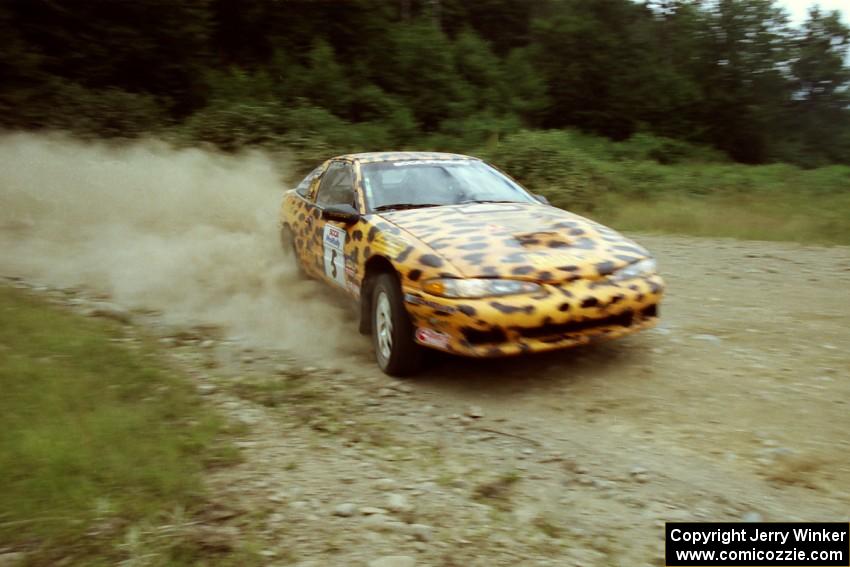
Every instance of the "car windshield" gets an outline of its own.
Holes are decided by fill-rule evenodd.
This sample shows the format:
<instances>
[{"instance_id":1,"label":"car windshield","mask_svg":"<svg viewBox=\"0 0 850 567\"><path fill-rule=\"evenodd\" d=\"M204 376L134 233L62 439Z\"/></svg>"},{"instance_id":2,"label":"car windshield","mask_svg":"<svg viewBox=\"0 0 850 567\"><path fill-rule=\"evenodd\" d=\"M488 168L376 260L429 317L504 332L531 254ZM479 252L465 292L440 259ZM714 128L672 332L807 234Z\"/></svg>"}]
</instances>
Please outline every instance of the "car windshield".
<instances>
[{"instance_id":1,"label":"car windshield","mask_svg":"<svg viewBox=\"0 0 850 567\"><path fill-rule=\"evenodd\" d=\"M517 184L498 171L482 162L473 160L416 160L412 161L382 162L367 164L362 167L364 188L369 206L374 210L423 206L436 206L475 202L535 202L532 196Z\"/></svg>"}]
</instances>

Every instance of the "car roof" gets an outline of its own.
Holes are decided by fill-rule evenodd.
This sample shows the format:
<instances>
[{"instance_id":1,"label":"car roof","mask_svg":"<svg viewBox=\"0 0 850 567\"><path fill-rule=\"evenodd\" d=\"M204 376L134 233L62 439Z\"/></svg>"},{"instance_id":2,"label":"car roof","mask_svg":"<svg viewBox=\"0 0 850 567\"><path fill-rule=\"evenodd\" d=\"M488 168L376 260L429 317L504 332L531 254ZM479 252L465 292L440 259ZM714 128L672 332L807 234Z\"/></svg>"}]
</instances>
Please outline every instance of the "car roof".
<instances>
[{"instance_id":1,"label":"car roof","mask_svg":"<svg viewBox=\"0 0 850 567\"><path fill-rule=\"evenodd\" d=\"M332 159L352 161L363 163L403 161L433 160L437 159L442 160L461 160L480 161L479 158L458 154L439 152L423 152L419 151L415 152L393 151L391 152L371 152L348 154L338 156Z\"/></svg>"}]
</instances>

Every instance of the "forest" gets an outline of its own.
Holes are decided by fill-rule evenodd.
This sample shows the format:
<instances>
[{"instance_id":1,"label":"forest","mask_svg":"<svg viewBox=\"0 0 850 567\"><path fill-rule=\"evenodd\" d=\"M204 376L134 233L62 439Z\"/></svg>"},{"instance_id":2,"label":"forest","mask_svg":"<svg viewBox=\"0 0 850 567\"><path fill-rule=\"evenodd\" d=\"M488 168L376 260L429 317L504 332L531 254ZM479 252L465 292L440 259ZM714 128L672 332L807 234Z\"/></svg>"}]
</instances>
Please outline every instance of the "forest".
<instances>
[{"instance_id":1,"label":"forest","mask_svg":"<svg viewBox=\"0 0 850 567\"><path fill-rule=\"evenodd\" d=\"M850 180L850 156L850 30L838 13L811 9L805 22L795 27L775 0L270 0L98 1L6 0L0 4L0 126L8 130L68 130L83 138L133 138L153 135L181 145L207 144L229 152L252 146L293 152L300 171L331 155L360 150L431 149L473 153L492 160L558 202L585 210L606 210L603 196L629 194L634 202L670 186L693 195L763 190L789 195L788 211L812 205L803 192L813 187L839 202L818 202L820 210L844 207ZM850 240L850 230L836 219L820 219L815 230L826 240Z\"/></svg>"}]
</instances>

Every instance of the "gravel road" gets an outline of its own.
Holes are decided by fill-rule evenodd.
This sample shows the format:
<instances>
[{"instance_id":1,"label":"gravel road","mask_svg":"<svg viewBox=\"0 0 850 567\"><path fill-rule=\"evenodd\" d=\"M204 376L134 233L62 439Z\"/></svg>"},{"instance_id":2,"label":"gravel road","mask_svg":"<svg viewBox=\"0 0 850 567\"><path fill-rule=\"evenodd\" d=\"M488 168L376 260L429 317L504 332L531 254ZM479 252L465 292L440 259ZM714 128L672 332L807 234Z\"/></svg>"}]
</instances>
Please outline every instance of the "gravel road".
<instances>
[{"instance_id":1,"label":"gravel road","mask_svg":"<svg viewBox=\"0 0 850 567\"><path fill-rule=\"evenodd\" d=\"M470 360L437 355L424 375L403 381L386 377L374 367L367 339L357 336L354 318L338 324L335 333L350 336L341 355L328 356L327 349L266 349L242 338L228 337L227 327L177 323L161 312L116 306L107 295L11 280L90 316L113 318L124 324L128 343L151 333L160 338L164 354L193 378L208 404L238 424L236 442L243 457L239 464L210 472L207 480L212 496L188 528L201 545L217 549L254 549L263 565L361 565L370 567L532 565L662 565L664 521L847 521L850 508L850 375L850 248L725 240L633 235L656 254L669 285L659 327L621 340L538 356L497 360ZM346 313L333 303L316 312Z\"/></svg>"},{"instance_id":2,"label":"gravel road","mask_svg":"<svg viewBox=\"0 0 850 567\"><path fill-rule=\"evenodd\" d=\"M213 475L210 482L221 489L223 505L239 509L234 523L264 542L271 563L377 565L385 555L420 565L663 565L663 521L690 520L847 521L850 508L850 380L850 248L637 235L657 255L669 285L660 327L623 340L527 358L479 361L440 356L422 377L401 381L380 375L367 354L305 368L303 360L261 351L238 355L224 342L216 347L215 370L196 370L224 411L247 424L243 465ZM285 385L287 404L255 393L270 383ZM190 344L181 353L198 367L197 349ZM243 519L246 514L263 518L262 530Z\"/></svg>"},{"instance_id":3,"label":"gravel road","mask_svg":"<svg viewBox=\"0 0 850 567\"><path fill-rule=\"evenodd\" d=\"M850 248L664 236L631 235L656 254L669 287L659 327L618 341L537 356L503 360L473 360L439 356L422 376L400 382L380 374L349 310L326 298L318 283L299 281L278 250L276 215L285 167L277 158L257 153L228 156L149 141L117 147L56 136L13 134L0 137L0 275L82 313L119 320L130 344L151 333L161 341L163 353L192 377L209 405L237 422L242 463L209 473L210 500L187 526L204 546L255 551L263 564L330 566L662 565L664 520L848 520L850 505Z\"/></svg>"}]
</instances>

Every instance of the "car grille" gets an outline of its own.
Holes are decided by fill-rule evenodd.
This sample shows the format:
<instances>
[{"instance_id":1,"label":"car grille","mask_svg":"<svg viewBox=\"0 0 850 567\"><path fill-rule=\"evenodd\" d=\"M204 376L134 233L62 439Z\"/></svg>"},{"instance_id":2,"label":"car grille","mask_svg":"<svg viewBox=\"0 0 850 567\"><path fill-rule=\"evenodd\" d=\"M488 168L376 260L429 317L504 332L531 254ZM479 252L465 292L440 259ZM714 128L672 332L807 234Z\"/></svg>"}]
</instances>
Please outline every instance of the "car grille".
<instances>
[{"instance_id":1,"label":"car grille","mask_svg":"<svg viewBox=\"0 0 850 567\"><path fill-rule=\"evenodd\" d=\"M628 311L617 315L596 319L590 319L560 323L551 323L537 327L529 328L518 328L514 329L522 336L529 338L542 338L575 333L594 328L610 326L630 327L636 320L657 316L657 305L652 305L638 312Z\"/></svg>"},{"instance_id":2,"label":"car grille","mask_svg":"<svg viewBox=\"0 0 850 567\"><path fill-rule=\"evenodd\" d=\"M509 329L512 333L516 333L525 338L545 339L550 338L560 340L563 335L576 333L590 329L609 326L630 327L636 322L657 316L658 310L656 305L652 305L638 312L628 311L620 314L598 319L590 319L560 323L551 323L536 327L513 327ZM469 328L464 328L463 333L465 340L472 345L493 344L500 344L508 341L508 336L504 329L498 328L487 330L480 330Z\"/></svg>"},{"instance_id":3,"label":"car grille","mask_svg":"<svg viewBox=\"0 0 850 567\"><path fill-rule=\"evenodd\" d=\"M474 345L483 344L499 344L507 341L507 337L505 333L502 329L484 330L479 330L468 328L463 330L464 337L469 343Z\"/></svg>"}]
</instances>

